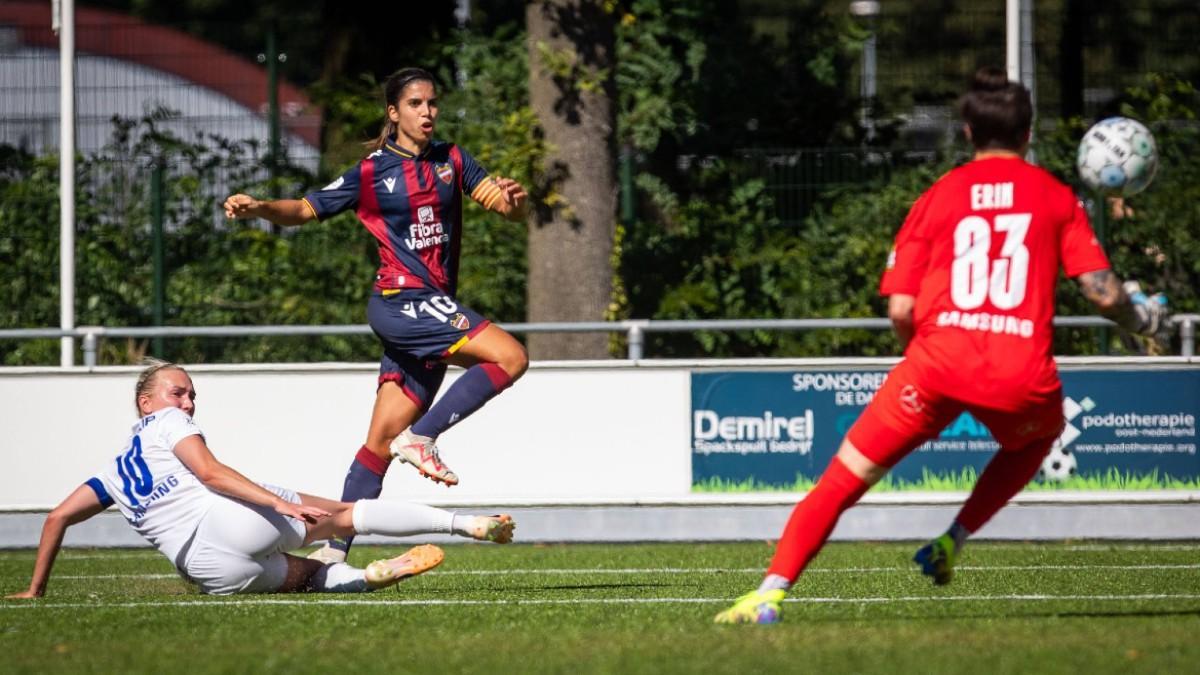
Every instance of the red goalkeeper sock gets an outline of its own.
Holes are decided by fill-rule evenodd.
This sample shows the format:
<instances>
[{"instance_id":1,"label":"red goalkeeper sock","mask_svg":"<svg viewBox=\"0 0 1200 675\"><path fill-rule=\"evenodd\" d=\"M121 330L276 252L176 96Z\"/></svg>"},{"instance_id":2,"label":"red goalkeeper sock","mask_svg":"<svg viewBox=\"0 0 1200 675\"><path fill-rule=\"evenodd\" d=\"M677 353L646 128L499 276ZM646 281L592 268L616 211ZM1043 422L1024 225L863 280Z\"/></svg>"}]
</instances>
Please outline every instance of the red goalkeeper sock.
<instances>
[{"instance_id":1,"label":"red goalkeeper sock","mask_svg":"<svg viewBox=\"0 0 1200 675\"><path fill-rule=\"evenodd\" d=\"M843 512L859 500L870 486L850 471L836 456L814 487L794 509L786 526L767 574L783 577L793 583L824 544Z\"/></svg>"},{"instance_id":2,"label":"red goalkeeper sock","mask_svg":"<svg viewBox=\"0 0 1200 675\"><path fill-rule=\"evenodd\" d=\"M1017 450L1000 450L989 463L981 475L955 521L970 532L976 532L1034 477L1049 450L1053 439L1044 439Z\"/></svg>"}]
</instances>

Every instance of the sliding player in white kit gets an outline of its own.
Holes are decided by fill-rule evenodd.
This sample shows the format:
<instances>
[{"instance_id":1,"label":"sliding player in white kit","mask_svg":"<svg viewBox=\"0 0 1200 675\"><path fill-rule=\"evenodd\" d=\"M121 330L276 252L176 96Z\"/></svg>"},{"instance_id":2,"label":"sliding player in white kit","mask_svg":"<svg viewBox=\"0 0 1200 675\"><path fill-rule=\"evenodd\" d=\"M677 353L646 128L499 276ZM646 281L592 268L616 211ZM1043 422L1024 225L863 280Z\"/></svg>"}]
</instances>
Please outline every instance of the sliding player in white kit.
<instances>
[{"instance_id":1,"label":"sliding player in white kit","mask_svg":"<svg viewBox=\"0 0 1200 675\"><path fill-rule=\"evenodd\" d=\"M404 536L443 531L480 540L509 543L515 525L510 517L461 515L419 504L367 499L351 504L296 493L288 489L254 483L213 456L199 427L193 421L195 390L187 373L175 364L157 362L140 375L134 401L141 415L123 452L73 492L49 514L42 531L30 589L9 598L42 597L66 529L99 513L114 503L131 526L173 563L181 575L209 594L292 592L368 592L436 567L443 560L443 550L431 545L417 546L397 558L375 561L362 570L344 563L327 564L285 553L332 536L371 534Z\"/></svg>"}]
</instances>

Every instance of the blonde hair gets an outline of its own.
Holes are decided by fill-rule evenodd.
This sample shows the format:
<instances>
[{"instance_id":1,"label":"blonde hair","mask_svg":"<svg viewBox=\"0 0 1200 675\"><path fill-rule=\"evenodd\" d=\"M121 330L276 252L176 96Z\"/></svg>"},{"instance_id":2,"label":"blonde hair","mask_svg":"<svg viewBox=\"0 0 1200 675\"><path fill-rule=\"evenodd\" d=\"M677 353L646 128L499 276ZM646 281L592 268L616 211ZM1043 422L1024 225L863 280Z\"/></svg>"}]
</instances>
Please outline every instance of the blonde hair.
<instances>
[{"instance_id":1,"label":"blonde hair","mask_svg":"<svg viewBox=\"0 0 1200 675\"><path fill-rule=\"evenodd\" d=\"M177 364L156 358L145 358L142 363L147 367L140 373L135 386L135 409L140 417L142 413L139 402L141 396L149 395L156 381L158 373L164 370L175 369L186 373L185 369Z\"/></svg>"}]
</instances>

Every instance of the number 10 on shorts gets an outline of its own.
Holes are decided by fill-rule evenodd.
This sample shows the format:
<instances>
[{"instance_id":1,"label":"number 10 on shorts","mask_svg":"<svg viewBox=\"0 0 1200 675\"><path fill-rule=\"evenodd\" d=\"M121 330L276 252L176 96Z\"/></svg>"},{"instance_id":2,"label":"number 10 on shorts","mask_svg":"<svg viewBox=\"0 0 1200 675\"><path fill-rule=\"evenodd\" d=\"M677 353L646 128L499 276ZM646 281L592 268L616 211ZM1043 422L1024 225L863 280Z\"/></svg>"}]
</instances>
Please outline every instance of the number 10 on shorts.
<instances>
[{"instance_id":1,"label":"number 10 on shorts","mask_svg":"<svg viewBox=\"0 0 1200 675\"><path fill-rule=\"evenodd\" d=\"M458 305L448 296L431 296L427 302L423 300L415 306L410 302L405 304L400 312L414 319L418 318L418 312L429 315L443 323L448 322L451 315L458 311Z\"/></svg>"}]
</instances>

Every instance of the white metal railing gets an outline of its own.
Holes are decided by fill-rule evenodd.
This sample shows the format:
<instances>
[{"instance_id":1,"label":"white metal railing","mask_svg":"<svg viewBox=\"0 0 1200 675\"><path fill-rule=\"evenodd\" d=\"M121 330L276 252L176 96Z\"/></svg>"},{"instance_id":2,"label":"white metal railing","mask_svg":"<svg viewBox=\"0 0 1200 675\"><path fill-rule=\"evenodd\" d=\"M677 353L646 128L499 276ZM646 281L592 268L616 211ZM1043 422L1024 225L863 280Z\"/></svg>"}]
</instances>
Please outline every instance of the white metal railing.
<instances>
[{"instance_id":1,"label":"white metal railing","mask_svg":"<svg viewBox=\"0 0 1200 675\"><path fill-rule=\"evenodd\" d=\"M515 323L501 324L505 330L516 333L619 332L626 335L628 360L644 359L646 333L669 332L763 330L779 331L849 329L889 330L892 324L887 318L866 317L862 318L813 319L646 320L641 319L607 322L541 323ZM372 335L368 325L346 325L191 326L127 327L82 326L73 329L45 328L0 330L0 339L55 339L70 337L81 339L85 367L95 367L100 339L107 338L249 337L282 336ZM1176 314L1171 319L1181 337L1181 355L1190 357L1195 355L1195 329L1200 320L1199 314ZM1061 316L1054 319L1055 327L1084 327L1093 328L1116 327L1111 321L1097 316Z\"/></svg>"}]
</instances>

